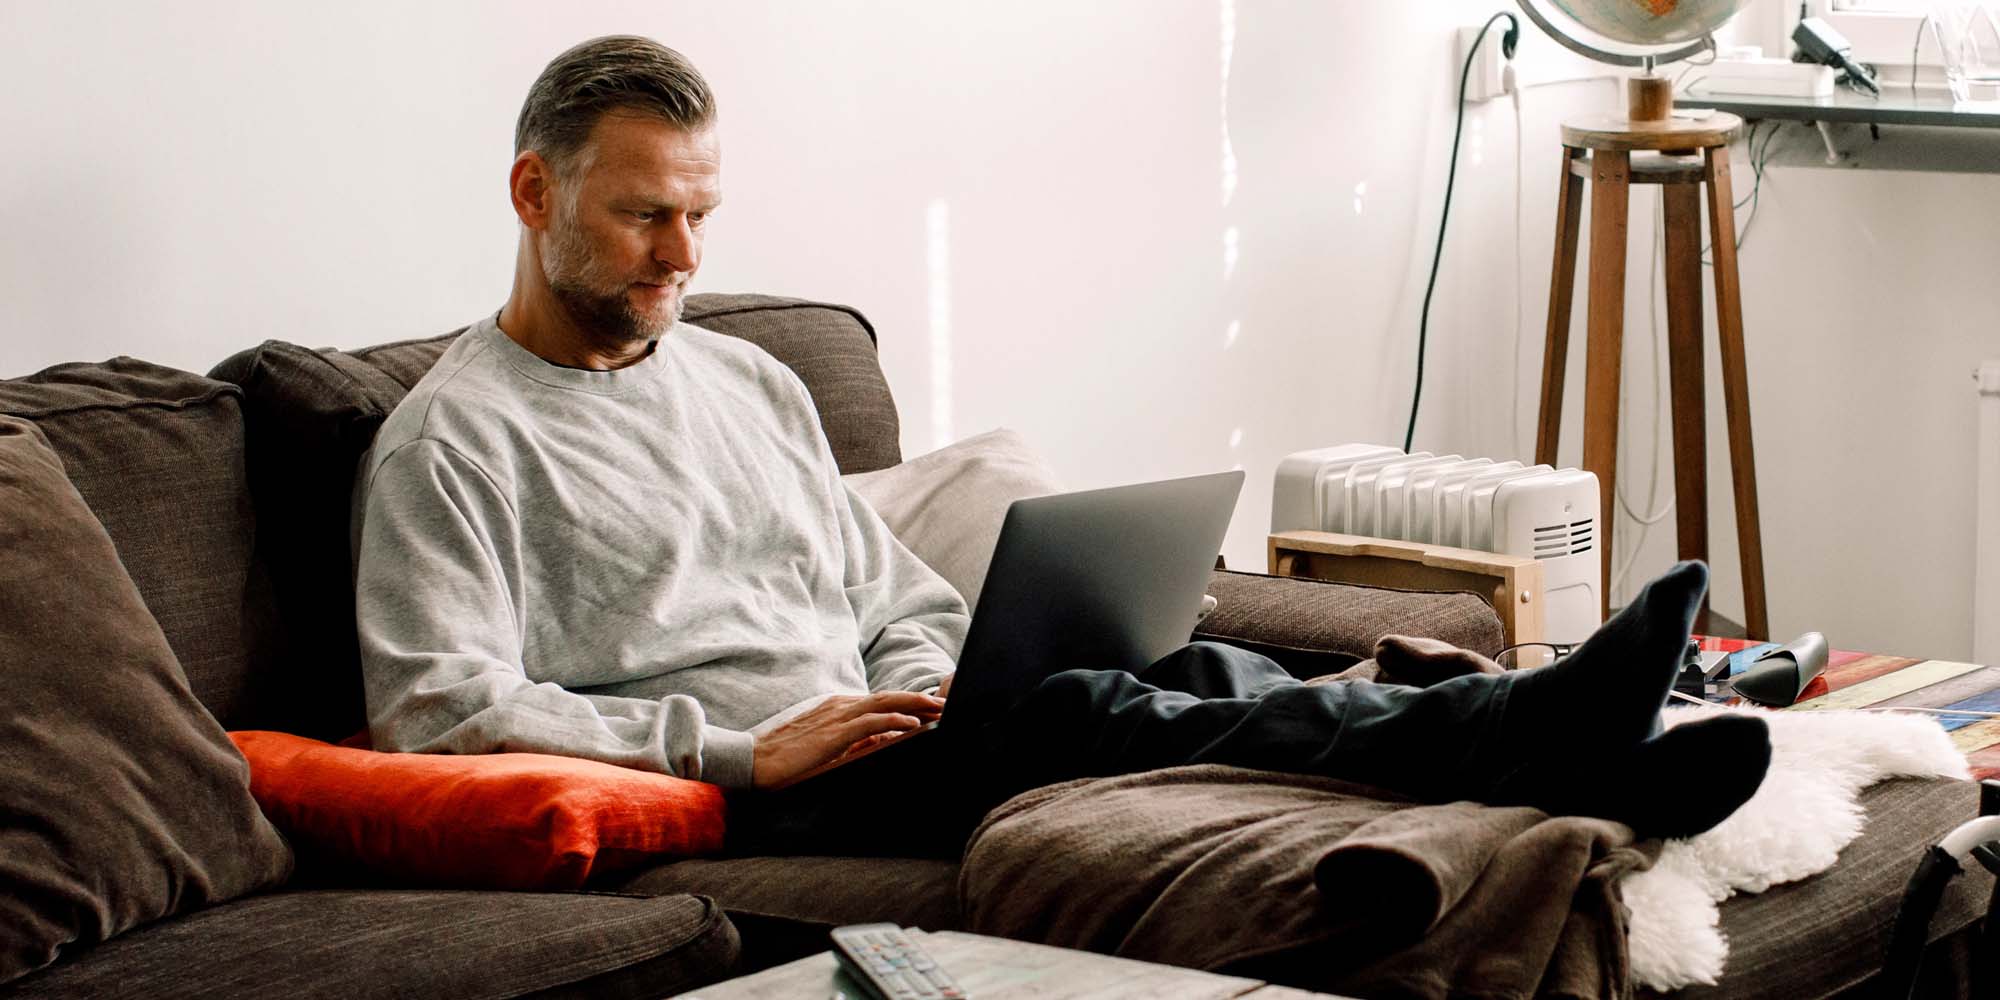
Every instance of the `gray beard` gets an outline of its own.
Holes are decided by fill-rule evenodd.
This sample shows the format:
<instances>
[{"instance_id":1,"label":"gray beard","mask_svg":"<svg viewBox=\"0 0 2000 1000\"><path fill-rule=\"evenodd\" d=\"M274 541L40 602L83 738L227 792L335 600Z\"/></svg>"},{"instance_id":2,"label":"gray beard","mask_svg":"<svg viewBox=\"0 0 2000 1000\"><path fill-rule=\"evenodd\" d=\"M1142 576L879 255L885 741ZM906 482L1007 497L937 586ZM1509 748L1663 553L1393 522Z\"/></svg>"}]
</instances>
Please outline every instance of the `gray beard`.
<instances>
[{"instance_id":1,"label":"gray beard","mask_svg":"<svg viewBox=\"0 0 2000 1000\"><path fill-rule=\"evenodd\" d=\"M554 298L574 326L588 334L625 345L659 339L680 319L685 303L685 291L675 299L672 315L663 320L635 310L626 296L624 284L600 280L590 251L579 230L565 219L551 227L550 240L543 258L544 274ZM600 288L611 284L616 290L607 293Z\"/></svg>"},{"instance_id":2,"label":"gray beard","mask_svg":"<svg viewBox=\"0 0 2000 1000\"><path fill-rule=\"evenodd\" d=\"M603 294L578 280L550 278L550 289L558 305L577 328L602 339L626 344L653 341L664 335L680 318L684 305L684 297L676 299L671 316L664 319L642 314L633 308L623 293Z\"/></svg>"}]
</instances>

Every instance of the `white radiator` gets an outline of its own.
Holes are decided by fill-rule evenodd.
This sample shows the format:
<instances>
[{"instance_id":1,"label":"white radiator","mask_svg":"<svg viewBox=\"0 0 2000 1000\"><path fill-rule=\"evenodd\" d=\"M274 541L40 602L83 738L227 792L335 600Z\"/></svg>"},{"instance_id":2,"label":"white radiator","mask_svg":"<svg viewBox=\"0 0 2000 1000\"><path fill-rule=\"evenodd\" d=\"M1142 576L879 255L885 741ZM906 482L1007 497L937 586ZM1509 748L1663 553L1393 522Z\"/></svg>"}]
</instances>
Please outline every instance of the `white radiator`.
<instances>
[{"instance_id":1,"label":"white radiator","mask_svg":"<svg viewBox=\"0 0 2000 1000\"><path fill-rule=\"evenodd\" d=\"M2000 361L1987 361L1978 369L1979 403L1976 478L1976 532L1974 606L1974 661L1985 664L2000 664Z\"/></svg>"},{"instance_id":2,"label":"white radiator","mask_svg":"<svg viewBox=\"0 0 2000 1000\"><path fill-rule=\"evenodd\" d=\"M1554 642L1579 642L1601 625L1599 518L1599 484L1594 474L1580 470L1420 452L1407 454L1391 446L1350 444L1290 454L1279 463L1273 493L1272 531L1315 530L1393 539L1529 557L1542 561L1546 635Z\"/></svg>"}]
</instances>

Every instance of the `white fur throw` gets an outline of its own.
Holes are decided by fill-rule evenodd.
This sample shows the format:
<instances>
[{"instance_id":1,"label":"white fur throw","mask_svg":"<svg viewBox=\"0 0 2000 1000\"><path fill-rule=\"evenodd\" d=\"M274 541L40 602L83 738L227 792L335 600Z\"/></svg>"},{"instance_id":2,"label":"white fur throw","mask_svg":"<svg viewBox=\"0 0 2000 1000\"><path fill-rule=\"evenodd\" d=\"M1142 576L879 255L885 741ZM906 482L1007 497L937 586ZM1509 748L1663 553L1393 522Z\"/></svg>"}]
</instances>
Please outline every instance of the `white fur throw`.
<instances>
[{"instance_id":1,"label":"white fur throw","mask_svg":"<svg viewBox=\"0 0 2000 1000\"><path fill-rule=\"evenodd\" d=\"M1718 927L1719 903L1737 891L1757 892L1830 869L1842 848L1860 835L1865 819L1857 800L1861 789L1883 779L1901 776L1969 777L1965 759L1933 718L1914 714L1849 711L1780 711L1688 705L1669 707L1664 714L1667 727L1724 712L1756 713L1769 722L1774 750L1770 771L1756 795L1741 809L1712 831L1692 838L1667 842L1656 865L1625 880L1621 889L1631 911L1630 943L1633 974L1640 985L1661 991L1718 982L1729 948Z\"/></svg>"}]
</instances>

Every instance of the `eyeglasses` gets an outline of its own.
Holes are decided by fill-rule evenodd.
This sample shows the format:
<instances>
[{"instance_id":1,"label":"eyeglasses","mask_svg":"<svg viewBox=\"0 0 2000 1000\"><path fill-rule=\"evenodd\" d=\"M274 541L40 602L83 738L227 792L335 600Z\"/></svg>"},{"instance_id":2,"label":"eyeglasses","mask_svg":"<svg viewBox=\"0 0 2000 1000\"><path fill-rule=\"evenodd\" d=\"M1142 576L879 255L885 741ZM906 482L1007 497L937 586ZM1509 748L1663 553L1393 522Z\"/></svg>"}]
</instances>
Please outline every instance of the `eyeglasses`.
<instances>
[{"instance_id":1,"label":"eyeglasses","mask_svg":"<svg viewBox=\"0 0 2000 1000\"><path fill-rule=\"evenodd\" d=\"M1493 659L1505 670L1514 670L1545 666L1567 655L1575 649L1576 644L1536 642L1514 644L1503 649Z\"/></svg>"}]
</instances>

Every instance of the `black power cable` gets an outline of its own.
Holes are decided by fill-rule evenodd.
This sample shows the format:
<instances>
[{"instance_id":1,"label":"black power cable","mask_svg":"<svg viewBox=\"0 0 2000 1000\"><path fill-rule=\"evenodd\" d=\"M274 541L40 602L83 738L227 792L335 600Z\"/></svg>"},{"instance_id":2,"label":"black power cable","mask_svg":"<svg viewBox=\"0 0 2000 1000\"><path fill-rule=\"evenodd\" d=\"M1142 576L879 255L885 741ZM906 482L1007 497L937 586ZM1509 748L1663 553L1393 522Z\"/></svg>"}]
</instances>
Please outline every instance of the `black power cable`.
<instances>
[{"instance_id":1,"label":"black power cable","mask_svg":"<svg viewBox=\"0 0 2000 1000\"><path fill-rule=\"evenodd\" d=\"M1455 179L1470 70L1481 44L1493 25L1504 18L1510 23L1501 40L1503 52L1508 59L1513 57L1520 35L1519 23L1513 14L1504 11L1493 14L1480 29L1468 51L1462 70L1457 95L1457 109L1452 148L1435 250L1421 310L1415 381L1409 419L1403 446L1405 453L1411 449L1422 393L1429 313L1438 276Z\"/></svg>"}]
</instances>

